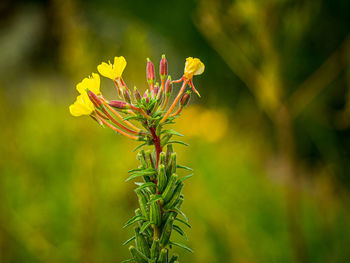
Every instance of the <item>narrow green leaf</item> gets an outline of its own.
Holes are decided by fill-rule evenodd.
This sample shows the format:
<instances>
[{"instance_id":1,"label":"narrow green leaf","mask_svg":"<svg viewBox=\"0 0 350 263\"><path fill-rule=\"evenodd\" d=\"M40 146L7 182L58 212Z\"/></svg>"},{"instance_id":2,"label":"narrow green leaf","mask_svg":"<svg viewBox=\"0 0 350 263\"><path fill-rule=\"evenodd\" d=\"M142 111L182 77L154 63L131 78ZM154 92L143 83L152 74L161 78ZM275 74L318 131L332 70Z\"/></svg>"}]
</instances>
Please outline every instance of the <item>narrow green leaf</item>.
<instances>
[{"instance_id":1,"label":"narrow green leaf","mask_svg":"<svg viewBox=\"0 0 350 263\"><path fill-rule=\"evenodd\" d=\"M182 137L185 136L172 129L170 130L166 130L162 131L162 135L163 133L175 135Z\"/></svg>"},{"instance_id":2,"label":"narrow green leaf","mask_svg":"<svg viewBox=\"0 0 350 263\"><path fill-rule=\"evenodd\" d=\"M151 223L152 222L148 221L146 222L142 225L142 226L140 230L140 234L142 234L147 228Z\"/></svg>"},{"instance_id":3,"label":"narrow green leaf","mask_svg":"<svg viewBox=\"0 0 350 263\"><path fill-rule=\"evenodd\" d=\"M168 141L167 144L175 143L180 144L185 146L189 146L190 145L181 141Z\"/></svg>"},{"instance_id":4,"label":"narrow green leaf","mask_svg":"<svg viewBox=\"0 0 350 263\"><path fill-rule=\"evenodd\" d=\"M123 243L123 245L126 245L132 241L137 237L135 236L134 236L130 238Z\"/></svg>"},{"instance_id":5,"label":"narrow green leaf","mask_svg":"<svg viewBox=\"0 0 350 263\"><path fill-rule=\"evenodd\" d=\"M135 262L137 262L133 259L128 259L121 262L122 263Z\"/></svg>"},{"instance_id":6,"label":"narrow green leaf","mask_svg":"<svg viewBox=\"0 0 350 263\"><path fill-rule=\"evenodd\" d=\"M127 223L122 227L125 228L135 223L140 221L147 220L146 218L142 216L138 216L138 217L131 221L131 222Z\"/></svg>"},{"instance_id":7,"label":"narrow green leaf","mask_svg":"<svg viewBox=\"0 0 350 263\"><path fill-rule=\"evenodd\" d=\"M176 217L175 220L180 222L184 224L188 227L191 228L191 225L185 221L181 219Z\"/></svg>"},{"instance_id":8,"label":"narrow green leaf","mask_svg":"<svg viewBox=\"0 0 350 263\"><path fill-rule=\"evenodd\" d=\"M178 226L177 225L173 225L173 229L177 232L187 240L188 240L188 238L185 232Z\"/></svg>"},{"instance_id":9,"label":"narrow green leaf","mask_svg":"<svg viewBox=\"0 0 350 263\"><path fill-rule=\"evenodd\" d=\"M185 245L181 243L176 242L172 242L171 240L170 244L173 245L177 246L186 250L192 253L194 252L194 251Z\"/></svg>"},{"instance_id":10,"label":"narrow green leaf","mask_svg":"<svg viewBox=\"0 0 350 263\"><path fill-rule=\"evenodd\" d=\"M170 209L166 211L172 211L177 212L177 213L182 215L187 223L188 221L187 216L180 210L177 208L172 208L174 209Z\"/></svg>"},{"instance_id":11,"label":"narrow green leaf","mask_svg":"<svg viewBox=\"0 0 350 263\"><path fill-rule=\"evenodd\" d=\"M193 169L189 167L181 165L177 165L177 168L185 169L186 170L193 171Z\"/></svg>"},{"instance_id":12,"label":"narrow green leaf","mask_svg":"<svg viewBox=\"0 0 350 263\"><path fill-rule=\"evenodd\" d=\"M124 117L122 120L122 121L134 119L135 120L142 120L143 118L144 117L136 116L126 116L128 117Z\"/></svg>"},{"instance_id":13,"label":"narrow green leaf","mask_svg":"<svg viewBox=\"0 0 350 263\"><path fill-rule=\"evenodd\" d=\"M139 190L149 187L156 187L156 184L152 182L147 182L145 183L144 183L137 188L137 190Z\"/></svg>"},{"instance_id":14,"label":"narrow green leaf","mask_svg":"<svg viewBox=\"0 0 350 263\"><path fill-rule=\"evenodd\" d=\"M133 149L133 152L145 145L147 145L147 142L144 142L146 143L141 143L143 144L139 145Z\"/></svg>"},{"instance_id":15,"label":"narrow green leaf","mask_svg":"<svg viewBox=\"0 0 350 263\"><path fill-rule=\"evenodd\" d=\"M136 169L132 169L128 171L128 173L132 173L138 171L145 170L142 168L134 168Z\"/></svg>"},{"instance_id":16,"label":"narrow green leaf","mask_svg":"<svg viewBox=\"0 0 350 263\"><path fill-rule=\"evenodd\" d=\"M133 179L144 175L142 174L134 174L130 176L124 181L127 182Z\"/></svg>"},{"instance_id":17,"label":"narrow green leaf","mask_svg":"<svg viewBox=\"0 0 350 263\"><path fill-rule=\"evenodd\" d=\"M150 204L154 202L158 201L162 199L162 195L156 195L150 199L148 203L149 204Z\"/></svg>"},{"instance_id":18,"label":"narrow green leaf","mask_svg":"<svg viewBox=\"0 0 350 263\"><path fill-rule=\"evenodd\" d=\"M191 174L186 176L185 176L179 179L179 181L183 182L184 181L189 178L193 176L193 174Z\"/></svg>"}]
</instances>

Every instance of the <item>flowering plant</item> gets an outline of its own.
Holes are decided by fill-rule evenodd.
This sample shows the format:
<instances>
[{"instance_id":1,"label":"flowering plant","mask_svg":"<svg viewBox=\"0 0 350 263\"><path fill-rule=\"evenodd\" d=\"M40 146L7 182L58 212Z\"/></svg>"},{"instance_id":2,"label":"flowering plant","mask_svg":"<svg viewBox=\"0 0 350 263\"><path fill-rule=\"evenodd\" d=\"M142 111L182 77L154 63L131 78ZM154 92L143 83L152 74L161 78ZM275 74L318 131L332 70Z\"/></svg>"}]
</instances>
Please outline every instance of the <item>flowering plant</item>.
<instances>
[{"instance_id":1,"label":"flowering plant","mask_svg":"<svg viewBox=\"0 0 350 263\"><path fill-rule=\"evenodd\" d=\"M183 136L172 129L164 129L165 125L174 123L190 99L190 90L186 92L187 85L199 96L193 84L193 76L202 74L204 70L204 64L197 58L187 57L183 77L173 82L168 74L167 60L163 54L160 63L160 84L156 81L154 65L147 59L146 73L148 88L142 96L135 86L132 94L123 79L122 74L127 64L124 57L114 57L114 64L102 62L97 68L101 75L112 80L115 84L120 100L107 100L100 91L100 74L94 73L89 77L84 79L75 87L80 94L74 103L68 108L73 116L89 115L102 126L107 126L117 133L142 143L134 149L142 149L137 153L137 158L140 162L140 166L129 171L130 175L126 180L142 179L142 182L136 182L137 187L135 191L138 197L140 208L136 209L133 217L125 223L125 227L136 225L134 235L123 244L127 244L135 240L136 246L128 247L133 257L123 262L154 263L177 262L178 256L168 254L173 246L178 246L192 252L186 245L169 240L173 230L186 237L183 226L191 227L184 213L180 210L184 197L181 193L185 180L191 176L180 177L176 174L177 169L193 170L177 163L177 156L173 149L173 144L186 144L177 140L172 140L172 136ZM183 83L173 102L168 106L174 83ZM153 151L144 149L144 145L153 147ZM142 128L137 126L130 121L137 121ZM177 110L173 111L177 105Z\"/></svg>"}]
</instances>

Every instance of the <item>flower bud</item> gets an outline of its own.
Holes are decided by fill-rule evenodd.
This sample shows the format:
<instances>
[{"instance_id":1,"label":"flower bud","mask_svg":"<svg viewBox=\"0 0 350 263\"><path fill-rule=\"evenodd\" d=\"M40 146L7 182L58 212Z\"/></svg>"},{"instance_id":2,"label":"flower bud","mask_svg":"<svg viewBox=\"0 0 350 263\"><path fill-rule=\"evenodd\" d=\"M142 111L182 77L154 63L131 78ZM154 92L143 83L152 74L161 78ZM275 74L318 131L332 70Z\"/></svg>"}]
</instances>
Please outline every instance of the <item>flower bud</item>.
<instances>
[{"instance_id":1,"label":"flower bud","mask_svg":"<svg viewBox=\"0 0 350 263\"><path fill-rule=\"evenodd\" d=\"M159 244L159 238L155 238L153 241L151 248L151 259L153 259L157 260L159 256L160 249Z\"/></svg>"},{"instance_id":2,"label":"flower bud","mask_svg":"<svg viewBox=\"0 0 350 263\"><path fill-rule=\"evenodd\" d=\"M169 217L166 222L163 228L162 234L160 239L160 243L163 247L167 245L169 241L173 227L174 217ZM162 249L161 254L163 250L164 249Z\"/></svg>"},{"instance_id":3,"label":"flower bud","mask_svg":"<svg viewBox=\"0 0 350 263\"><path fill-rule=\"evenodd\" d=\"M158 82L157 82L154 87L153 93L152 96L153 97L157 96L159 90L159 86Z\"/></svg>"},{"instance_id":4,"label":"flower bud","mask_svg":"<svg viewBox=\"0 0 350 263\"><path fill-rule=\"evenodd\" d=\"M158 97L156 97L158 101L160 101L162 97L163 93L163 90L160 88L158 91L157 96Z\"/></svg>"},{"instance_id":5,"label":"flower bud","mask_svg":"<svg viewBox=\"0 0 350 263\"><path fill-rule=\"evenodd\" d=\"M165 87L165 91L166 95L170 96L169 95L171 94L172 90L172 83L170 75L169 77L168 75L168 79L167 79Z\"/></svg>"},{"instance_id":6,"label":"flower bud","mask_svg":"<svg viewBox=\"0 0 350 263\"><path fill-rule=\"evenodd\" d=\"M172 196L170 200L164 205L164 209L166 210L174 208L178 201L181 193L181 191L184 185L183 182L180 182L176 187Z\"/></svg>"},{"instance_id":7,"label":"flower bud","mask_svg":"<svg viewBox=\"0 0 350 263\"><path fill-rule=\"evenodd\" d=\"M136 261L137 262L144 263L148 263L148 258L142 253L133 246L131 246L130 245L129 250L133 256L133 257Z\"/></svg>"},{"instance_id":8,"label":"flower bud","mask_svg":"<svg viewBox=\"0 0 350 263\"><path fill-rule=\"evenodd\" d=\"M175 185L178 178L179 177L175 174L172 174L168 181L167 185L163 193L162 192L162 197L164 201L164 203L167 203L170 199L172 196L175 189Z\"/></svg>"},{"instance_id":9,"label":"flower bud","mask_svg":"<svg viewBox=\"0 0 350 263\"><path fill-rule=\"evenodd\" d=\"M163 248L160 253L159 258L157 261L157 262L162 263L167 263L168 251L166 248Z\"/></svg>"},{"instance_id":10,"label":"flower bud","mask_svg":"<svg viewBox=\"0 0 350 263\"><path fill-rule=\"evenodd\" d=\"M190 95L191 93L190 91L186 91L188 92L184 93L180 100L180 105L183 107L185 107L188 103L190 99Z\"/></svg>"},{"instance_id":11,"label":"flower bud","mask_svg":"<svg viewBox=\"0 0 350 263\"><path fill-rule=\"evenodd\" d=\"M136 101L140 102L142 98L141 99L141 94L140 93L136 87L135 85L133 94Z\"/></svg>"},{"instance_id":12,"label":"flower bud","mask_svg":"<svg viewBox=\"0 0 350 263\"><path fill-rule=\"evenodd\" d=\"M146 103L149 103L150 99L149 92L150 91L146 90L143 95L144 100L145 98Z\"/></svg>"},{"instance_id":13,"label":"flower bud","mask_svg":"<svg viewBox=\"0 0 350 263\"><path fill-rule=\"evenodd\" d=\"M89 98L96 108L97 108L101 107L102 103L100 99L97 97L98 96L91 91L89 90L87 91L88 95Z\"/></svg>"},{"instance_id":14,"label":"flower bud","mask_svg":"<svg viewBox=\"0 0 350 263\"><path fill-rule=\"evenodd\" d=\"M129 108L128 105L129 104L124 101L110 101L109 104L110 106L120 109L125 109Z\"/></svg>"},{"instance_id":15,"label":"flower bud","mask_svg":"<svg viewBox=\"0 0 350 263\"><path fill-rule=\"evenodd\" d=\"M144 235L140 234L140 229L141 228L137 227L135 228L136 244L137 249L141 252L147 257L149 258L150 256L150 249L149 249L147 241Z\"/></svg>"},{"instance_id":16,"label":"flower bud","mask_svg":"<svg viewBox=\"0 0 350 263\"><path fill-rule=\"evenodd\" d=\"M146 70L147 80L149 84L153 84L155 79L155 71L153 63L151 62L149 58L147 58L147 63Z\"/></svg>"},{"instance_id":17,"label":"flower bud","mask_svg":"<svg viewBox=\"0 0 350 263\"><path fill-rule=\"evenodd\" d=\"M131 102L131 97L128 89L124 86L123 87L123 96L125 101L130 104Z\"/></svg>"},{"instance_id":18,"label":"flower bud","mask_svg":"<svg viewBox=\"0 0 350 263\"><path fill-rule=\"evenodd\" d=\"M168 73L167 65L167 61L165 56L163 53L162 58L160 62L160 76L162 80L165 79Z\"/></svg>"},{"instance_id":19,"label":"flower bud","mask_svg":"<svg viewBox=\"0 0 350 263\"><path fill-rule=\"evenodd\" d=\"M155 201L150 204L150 221L153 225L158 226L161 224L161 212L160 208L159 203L158 201ZM151 195L151 200L153 196L154 198L154 195Z\"/></svg>"},{"instance_id":20,"label":"flower bud","mask_svg":"<svg viewBox=\"0 0 350 263\"><path fill-rule=\"evenodd\" d=\"M147 217L145 218L149 219L149 209L147 205L148 200L146 194L141 190L135 190L136 193L138 197L140 208L144 217Z\"/></svg>"}]
</instances>

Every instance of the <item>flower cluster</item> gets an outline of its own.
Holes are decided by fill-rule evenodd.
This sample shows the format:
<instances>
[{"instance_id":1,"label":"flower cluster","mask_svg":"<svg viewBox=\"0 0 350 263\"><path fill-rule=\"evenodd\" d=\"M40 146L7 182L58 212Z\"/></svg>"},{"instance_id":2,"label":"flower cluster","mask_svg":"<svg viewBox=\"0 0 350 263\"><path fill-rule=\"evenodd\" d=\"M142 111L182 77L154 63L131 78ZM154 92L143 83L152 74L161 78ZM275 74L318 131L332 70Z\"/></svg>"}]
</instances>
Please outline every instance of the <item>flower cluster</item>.
<instances>
[{"instance_id":1,"label":"flower cluster","mask_svg":"<svg viewBox=\"0 0 350 263\"><path fill-rule=\"evenodd\" d=\"M167 60L163 54L160 63L160 84L156 82L154 64L147 58L146 74L147 76L148 88L142 96L135 86L132 93L122 78L122 74L127 64L126 59L122 56L114 58L114 63L108 62L109 63L102 62L97 68L98 72L103 76L112 80L115 84L118 96L122 100L107 100L102 94L100 90L100 77L96 72L83 80L75 87L80 94L75 101L69 108L71 115L76 116L89 115L101 124L106 126L123 135L135 140L146 140L146 133L128 121L132 119L140 121L145 121L152 122L153 126L170 122L179 115L188 102L190 97L190 91L185 92L187 84L199 95L198 91L194 87L192 79L194 75L198 75L204 72L204 64L197 58L187 57L183 76L178 80L172 81L170 76L168 76L168 69ZM167 110L169 99L173 89L173 83L183 83L176 97ZM173 110L179 102L179 108L173 113Z\"/></svg>"},{"instance_id":2,"label":"flower cluster","mask_svg":"<svg viewBox=\"0 0 350 263\"><path fill-rule=\"evenodd\" d=\"M170 256L169 251L173 246L178 246L192 252L186 245L170 240L173 230L186 237L185 231L180 227L179 223L189 227L185 214L180 209L185 197L181 192L184 185L184 181L193 175L180 177L177 173L177 169L193 170L177 163L177 156L173 149L173 144L177 143L187 145L179 140L170 140L174 136L183 136L173 129L163 130L165 124L174 123L174 119L178 117L190 99L191 89L200 96L193 84L193 76L203 73L204 65L199 59L190 57L186 59L184 74L180 79L173 82L168 74L168 62L163 54L160 63L159 71L160 77L160 83L157 82L153 63L147 58L146 73L148 87L142 96L136 87L131 91L121 76L127 64L124 57L114 57L114 63L102 63L96 68L100 74L94 73L75 87L80 94L77 99L69 108L72 115L76 116L89 115L100 124L108 127L116 132L134 140L143 141L136 149L142 148L136 156L141 165L137 168L129 171L130 175L126 181L142 178L142 182L136 182L137 187L135 191L139 201L140 208L136 209L133 217L127 221L125 227L138 224L135 228L135 233L125 244L135 240L136 247L132 246L128 247L133 257L123 262L156 263L176 263L179 256L175 255ZM107 100L100 91L100 75L111 79L115 84L119 100ZM174 83L182 83L173 101L170 101ZM137 121L142 128L136 126L130 121ZM153 146L153 151L147 149L143 146ZM187 86L191 88L186 91Z\"/></svg>"}]
</instances>

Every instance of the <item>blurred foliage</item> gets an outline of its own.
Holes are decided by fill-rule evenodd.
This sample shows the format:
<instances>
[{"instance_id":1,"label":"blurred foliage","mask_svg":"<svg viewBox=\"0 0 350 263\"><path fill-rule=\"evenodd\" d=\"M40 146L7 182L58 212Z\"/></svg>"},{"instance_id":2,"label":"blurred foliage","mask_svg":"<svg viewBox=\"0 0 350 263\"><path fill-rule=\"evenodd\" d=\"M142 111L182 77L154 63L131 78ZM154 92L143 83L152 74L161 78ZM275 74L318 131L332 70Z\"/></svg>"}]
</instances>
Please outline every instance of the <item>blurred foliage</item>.
<instances>
[{"instance_id":1,"label":"blurred foliage","mask_svg":"<svg viewBox=\"0 0 350 263\"><path fill-rule=\"evenodd\" d=\"M194 82L202 94L201 100L195 99L176 125L191 146L185 149L181 145L176 148L182 164L195 168L195 175L185 189L186 201L184 209L193 227L189 234L189 245L196 251L193 255L179 250L183 262L350 262L349 164L350 142L350 78L349 1L316 0L306 1L277 0L259 1L248 0L152 1L79 1L75 0L27 1L3 0L0 5L0 115L1 127L0 150L0 262L117 262L128 257L127 249L121 246L131 232L120 228L138 204L131 183L125 183L126 171L136 166L135 154L131 150L137 145L100 127L86 118L71 118L67 107L74 99L74 85L95 69L96 65L117 55L124 55L128 62L124 77L129 84L144 89L145 58L149 57L155 61L166 52L174 79L180 77L186 56L199 57L206 65L205 75ZM112 96L114 91L110 82L102 80L103 89Z\"/></svg>"}]
</instances>

